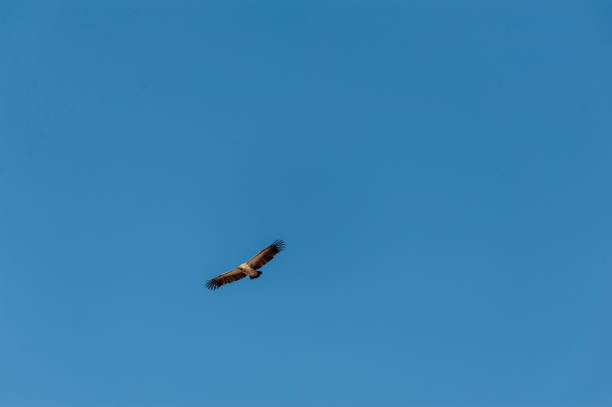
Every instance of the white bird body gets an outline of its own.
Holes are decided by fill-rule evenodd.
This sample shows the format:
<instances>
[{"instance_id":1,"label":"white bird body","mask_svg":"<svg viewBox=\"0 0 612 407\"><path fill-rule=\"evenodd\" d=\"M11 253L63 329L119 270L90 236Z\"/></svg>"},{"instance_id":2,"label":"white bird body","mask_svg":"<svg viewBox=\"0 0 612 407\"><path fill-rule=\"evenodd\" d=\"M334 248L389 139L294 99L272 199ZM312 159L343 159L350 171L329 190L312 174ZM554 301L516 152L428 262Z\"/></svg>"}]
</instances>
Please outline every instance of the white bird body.
<instances>
[{"instance_id":1,"label":"white bird body","mask_svg":"<svg viewBox=\"0 0 612 407\"><path fill-rule=\"evenodd\" d=\"M242 270L249 276L253 278L257 278L258 276L258 272L246 263L242 263L238 268Z\"/></svg>"}]
</instances>

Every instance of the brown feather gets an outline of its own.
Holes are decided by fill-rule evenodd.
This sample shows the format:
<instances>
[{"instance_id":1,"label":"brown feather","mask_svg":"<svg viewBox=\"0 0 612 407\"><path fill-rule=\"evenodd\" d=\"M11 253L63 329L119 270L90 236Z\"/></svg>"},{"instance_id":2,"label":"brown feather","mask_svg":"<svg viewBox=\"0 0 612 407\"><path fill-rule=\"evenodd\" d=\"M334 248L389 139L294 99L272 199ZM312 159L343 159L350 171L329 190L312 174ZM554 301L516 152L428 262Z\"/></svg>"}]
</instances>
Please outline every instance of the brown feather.
<instances>
[{"instance_id":1,"label":"brown feather","mask_svg":"<svg viewBox=\"0 0 612 407\"><path fill-rule=\"evenodd\" d=\"M274 241L274 243L262 250L246 263L251 267L256 270L260 268L268 262L278 253L284 249L285 245L284 241L280 240Z\"/></svg>"},{"instance_id":2,"label":"brown feather","mask_svg":"<svg viewBox=\"0 0 612 407\"><path fill-rule=\"evenodd\" d=\"M223 285L239 280L247 276L243 271L238 268L236 268L220 275L206 282L206 287L212 290L215 290Z\"/></svg>"}]
</instances>

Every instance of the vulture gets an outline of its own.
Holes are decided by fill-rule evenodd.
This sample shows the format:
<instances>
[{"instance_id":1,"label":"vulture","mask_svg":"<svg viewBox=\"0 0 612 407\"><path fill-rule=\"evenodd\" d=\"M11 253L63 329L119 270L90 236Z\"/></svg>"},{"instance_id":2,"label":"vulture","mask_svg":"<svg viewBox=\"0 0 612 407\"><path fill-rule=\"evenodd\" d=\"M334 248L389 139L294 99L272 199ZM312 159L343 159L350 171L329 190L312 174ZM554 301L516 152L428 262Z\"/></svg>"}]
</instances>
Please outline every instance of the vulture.
<instances>
[{"instance_id":1,"label":"vulture","mask_svg":"<svg viewBox=\"0 0 612 407\"><path fill-rule=\"evenodd\" d=\"M262 250L247 262L242 264L236 268L220 275L206 282L206 287L212 290L215 290L223 285L239 280L247 276L247 275L252 279L258 278L263 273L257 269L259 269L271 260L274 256L285 248L285 242L281 240L276 240L270 245Z\"/></svg>"}]
</instances>

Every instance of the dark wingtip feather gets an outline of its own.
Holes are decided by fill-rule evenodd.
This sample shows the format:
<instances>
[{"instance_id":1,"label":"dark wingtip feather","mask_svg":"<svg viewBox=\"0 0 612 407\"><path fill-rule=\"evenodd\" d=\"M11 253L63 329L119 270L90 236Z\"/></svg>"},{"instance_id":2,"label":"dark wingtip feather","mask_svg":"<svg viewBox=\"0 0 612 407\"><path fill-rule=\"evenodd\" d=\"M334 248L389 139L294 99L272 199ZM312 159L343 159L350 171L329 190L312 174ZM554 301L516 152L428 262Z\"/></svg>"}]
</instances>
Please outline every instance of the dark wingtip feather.
<instances>
[{"instance_id":1,"label":"dark wingtip feather","mask_svg":"<svg viewBox=\"0 0 612 407\"><path fill-rule=\"evenodd\" d=\"M208 280L206 283L206 287L209 289L214 291L215 290L221 286L219 285L218 285L212 280Z\"/></svg>"},{"instance_id":2,"label":"dark wingtip feather","mask_svg":"<svg viewBox=\"0 0 612 407\"><path fill-rule=\"evenodd\" d=\"M286 246L285 242L282 240L275 240L272 245L275 249L279 251L279 252L283 250Z\"/></svg>"}]
</instances>

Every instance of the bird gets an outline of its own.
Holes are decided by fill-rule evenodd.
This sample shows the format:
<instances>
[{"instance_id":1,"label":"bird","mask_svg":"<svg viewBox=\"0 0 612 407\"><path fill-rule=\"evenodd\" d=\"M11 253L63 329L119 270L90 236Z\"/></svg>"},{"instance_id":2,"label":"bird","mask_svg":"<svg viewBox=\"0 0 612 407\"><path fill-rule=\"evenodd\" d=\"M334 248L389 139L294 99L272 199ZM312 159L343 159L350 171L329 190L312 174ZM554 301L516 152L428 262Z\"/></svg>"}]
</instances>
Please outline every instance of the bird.
<instances>
[{"instance_id":1,"label":"bird","mask_svg":"<svg viewBox=\"0 0 612 407\"><path fill-rule=\"evenodd\" d=\"M285 248L285 242L282 240L275 240L272 244L263 249L248 261L235 268L216 277L206 282L206 287L211 290L215 290L224 285L242 279L248 275L251 279L256 279L263 273L257 269L259 269L273 258L277 254Z\"/></svg>"}]
</instances>

